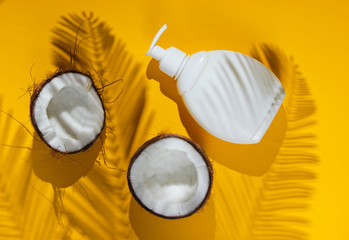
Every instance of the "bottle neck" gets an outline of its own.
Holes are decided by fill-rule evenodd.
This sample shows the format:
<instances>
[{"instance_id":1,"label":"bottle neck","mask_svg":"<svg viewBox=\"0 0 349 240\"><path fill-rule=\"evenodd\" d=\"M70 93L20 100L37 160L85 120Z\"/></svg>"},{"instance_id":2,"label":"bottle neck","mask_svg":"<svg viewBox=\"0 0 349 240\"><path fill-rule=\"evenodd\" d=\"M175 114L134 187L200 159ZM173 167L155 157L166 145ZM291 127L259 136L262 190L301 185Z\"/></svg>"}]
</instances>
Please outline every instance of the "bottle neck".
<instances>
[{"instance_id":1,"label":"bottle neck","mask_svg":"<svg viewBox=\"0 0 349 240\"><path fill-rule=\"evenodd\" d=\"M184 59L179 67L179 68L175 76L174 77L175 80L177 80L182 72L190 57L190 55L187 55Z\"/></svg>"}]
</instances>

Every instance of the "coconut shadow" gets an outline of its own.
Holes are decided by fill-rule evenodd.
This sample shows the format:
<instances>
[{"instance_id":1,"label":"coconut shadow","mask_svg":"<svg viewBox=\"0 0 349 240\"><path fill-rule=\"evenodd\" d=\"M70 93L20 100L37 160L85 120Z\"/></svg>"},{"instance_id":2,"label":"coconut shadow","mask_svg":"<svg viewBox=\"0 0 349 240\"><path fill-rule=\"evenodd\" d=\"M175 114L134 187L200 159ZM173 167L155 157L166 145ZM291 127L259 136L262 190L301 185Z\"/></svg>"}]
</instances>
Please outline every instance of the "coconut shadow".
<instances>
[{"instance_id":1,"label":"coconut shadow","mask_svg":"<svg viewBox=\"0 0 349 240\"><path fill-rule=\"evenodd\" d=\"M181 97L177 91L175 80L159 70L158 63L156 60L152 59L148 65L147 72L147 79L153 79L159 82L161 92L172 100L177 104L178 110L182 123L191 139L202 147L209 157L229 168L238 172L254 176L260 176L267 172L278 153L284 138L287 124L286 115L283 106L281 106L278 112L268 130L260 142L256 144L235 144L224 141L215 137L202 128L194 119L188 111Z\"/></svg>"},{"instance_id":2,"label":"coconut shadow","mask_svg":"<svg viewBox=\"0 0 349 240\"><path fill-rule=\"evenodd\" d=\"M146 240L171 240L184 239L182 240L191 239L214 239L216 226L215 217L214 203L212 198L209 198L203 208L191 216L179 219L165 219L151 214L139 205L137 201L133 198L131 199L129 216L132 227L139 239Z\"/></svg>"},{"instance_id":3,"label":"coconut shadow","mask_svg":"<svg viewBox=\"0 0 349 240\"><path fill-rule=\"evenodd\" d=\"M92 146L85 151L73 154L64 154L56 152L47 146L44 142L40 140L39 136L35 134L37 140L33 139L33 144L30 158L32 161L33 170L37 177L46 182L52 183L53 187L62 188L68 187L72 185L82 177L87 175L92 168L98 156L103 144L105 137L105 130L103 130L101 134L93 144Z\"/></svg>"}]
</instances>

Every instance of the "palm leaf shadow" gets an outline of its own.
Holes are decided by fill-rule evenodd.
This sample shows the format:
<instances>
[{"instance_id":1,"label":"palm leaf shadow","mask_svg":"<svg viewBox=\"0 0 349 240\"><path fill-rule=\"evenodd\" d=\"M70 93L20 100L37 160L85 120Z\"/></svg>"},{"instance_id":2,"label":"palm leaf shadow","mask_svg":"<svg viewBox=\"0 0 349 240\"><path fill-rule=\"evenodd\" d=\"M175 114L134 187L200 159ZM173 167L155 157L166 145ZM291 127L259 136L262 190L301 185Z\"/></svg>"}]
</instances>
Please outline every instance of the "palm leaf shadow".
<instances>
[{"instance_id":1,"label":"palm leaf shadow","mask_svg":"<svg viewBox=\"0 0 349 240\"><path fill-rule=\"evenodd\" d=\"M32 139L25 130L27 130L18 125L13 126L14 121L9 116L4 120L4 114L0 114L0 132L2 133L0 141L0 163L1 167L0 172L0 239L48 239L51 237L60 237L61 233L55 231L57 223L52 206L52 202L48 201L50 187L38 180L33 174L31 164L28 157L31 150L29 147ZM2 109L2 102L0 98L0 109ZM45 222L45 228L42 227L42 222ZM5 111L11 115L12 111Z\"/></svg>"},{"instance_id":2,"label":"palm leaf shadow","mask_svg":"<svg viewBox=\"0 0 349 240\"><path fill-rule=\"evenodd\" d=\"M285 137L280 150L274 162L269 170L263 177L257 178L236 173L221 173L222 181L216 183L216 196L221 195L227 209L217 208L218 219L226 219L225 223L217 226L225 236L215 236L218 238L223 237L227 239L263 239L274 240L292 239L303 240L308 239L307 228L309 221L303 214L308 209L312 195L314 191L313 186L316 174L313 168L319 160L313 150L316 150L316 137L311 128L315 123L312 115L316 109L315 104L305 80L302 76L292 58L289 58L277 48L269 45L263 45L252 48L252 56L270 68L281 81L286 91L286 96L283 104L287 117L287 128Z\"/></svg>"},{"instance_id":3,"label":"palm leaf shadow","mask_svg":"<svg viewBox=\"0 0 349 240\"><path fill-rule=\"evenodd\" d=\"M259 52L256 48L252 51L252 55L256 58L263 61L275 73L282 83L287 94L284 103L288 121L288 127L284 141L274 165L269 173L265 176L263 185L265 189L260 197L261 202L258 208L260 218L256 218L254 223L255 229L253 236L256 238L264 237L273 232L273 239L281 236L284 238L307 239L306 228L306 223L310 221L302 216L302 212L308 208L311 197L313 193L313 180L316 179L316 174L313 168L318 161L317 156L313 153L316 148L316 136L310 127L316 123L312 116L316 109L315 103L308 88L306 81L298 69L292 58L288 59L282 52L275 47L267 45L262 45Z\"/></svg>"},{"instance_id":4,"label":"palm leaf shadow","mask_svg":"<svg viewBox=\"0 0 349 240\"><path fill-rule=\"evenodd\" d=\"M20 224L20 216L12 210L17 206L18 202L18 195L23 195L17 193L13 191L13 187L9 185L9 180L14 180L12 172L13 173L18 166L19 162L19 151L12 149L5 148L4 146L1 146L0 155L0 163L2 167L0 173L0 206L1 204L0 212L0 230L0 239L10 238L17 239L21 239L23 235L23 230ZM0 117L1 144L14 145L23 143L23 138L16 139L16 138L9 142L8 138L13 138L13 136L18 136L19 130L20 129L16 129L16 135L10 134L10 129L12 129L12 122L10 118L6 118L3 122L3 114L1 114ZM0 107L2 110L2 98L0 98ZM13 183L14 186L18 186L17 183ZM7 112L12 115L12 111ZM15 159L18 161L11 161Z\"/></svg>"},{"instance_id":5,"label":"palm leaf shadow","mask_svg":"<svg viewBox=\"0 0 349 240\"><path fill-rule=\"evenodd\" d=\"M81 13L81 15L73 14L61 17L57 25L52 31L53 58L55 66L60 69L77 69L84 72L90 72L94 78L103 100L106 105L107 115L107 131L103 149L98 160L106 162L94 167L85 178L80 180L69 189L63 190L58 189L55 200L60 213L61 219L64 219L64 228L67 239L71 235L81 234L90 239L128 239L132 233L128 219L128 210L131 197L128 191L125 172L131 153L143 142L144 134L152 122L152 113L145 112L146 100L146 85L143 77L140 73L141 65L135 62L125 48L125 44L111 33L111 28L92 14Z\"/></svg>"}]
</instances>

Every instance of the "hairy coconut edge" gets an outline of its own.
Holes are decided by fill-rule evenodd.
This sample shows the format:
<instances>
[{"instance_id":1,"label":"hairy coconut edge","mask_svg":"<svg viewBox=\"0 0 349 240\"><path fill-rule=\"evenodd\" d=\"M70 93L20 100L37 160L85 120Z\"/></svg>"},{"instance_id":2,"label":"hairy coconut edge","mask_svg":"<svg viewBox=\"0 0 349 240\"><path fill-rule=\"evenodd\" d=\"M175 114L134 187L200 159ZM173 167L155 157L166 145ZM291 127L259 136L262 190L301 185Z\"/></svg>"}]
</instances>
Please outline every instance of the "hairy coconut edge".
<instances>
[{"instance_id":1,"label":"hairy coconut edge","mask_svg":"<svg viewBox=\"0 0 349 240\"><path fill-rule=\"evenodd\" d=\"M85 73L75 70L62 70L64 71L59 71L55 73L39 84L36 87L33 91L33 93L30 100L30 118L33 126L36 132L40 138L52 151L57 152L63 154L72 154L85 151L93 145L103 131L106 125L106 112L105 108L104 103L98 90L90 73ZM100 132L96 136L89 144L85 145L82 149L75 151L69 152L65 151L61 151L50 146L43 136L37 125L34 115L34 110L36 102L36 101L42 90L45 86L55 78L66 73L75 73L83 75L89 78L91 82L91 87L95 90L102 105L103 111L104 116L103 125Z\"/></svg>"}]
</instances>

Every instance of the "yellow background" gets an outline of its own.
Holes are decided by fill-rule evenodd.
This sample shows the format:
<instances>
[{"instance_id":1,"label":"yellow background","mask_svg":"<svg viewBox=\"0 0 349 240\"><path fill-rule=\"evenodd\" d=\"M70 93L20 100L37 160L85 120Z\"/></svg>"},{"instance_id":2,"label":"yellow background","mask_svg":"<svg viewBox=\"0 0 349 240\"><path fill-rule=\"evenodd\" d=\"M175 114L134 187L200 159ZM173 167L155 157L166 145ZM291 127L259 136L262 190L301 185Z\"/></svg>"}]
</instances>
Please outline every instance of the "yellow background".
<instances>
[{"instance_id":1,"label":"yellow background","mask_svg":"<svg viewBox=\"0 0 349 240\"><path fill-rule=\"evenodd\" d=\"M347 136L349 135L347 121L348 123L349 84L347 71L349 63L348 57L349 53L348 15L349 3L341 0L325 1L304 0L286 1L267 0L263 1L183 1L109 1L105 0L65 1L42 0L28 1L1 0L0 5L0 80L1 84L0 91L3 111L12 111L12 115L32 129L29 122L29 96L17 99L23 92L20 88L27 88L31 82L30 69L35 62L32 73L37 80L43 79L47 74L55 71L51 58L52 46L50 42L51 32L60 17L71 13L92 12L112 28L112 33L126 43L128 52L141 64L144 77L150 58L144 56L157 30L166 22L169 28L158 43L164 47L174 46L190 54L202 50L228 49L248 54L254 44L267 43L275 45L285 52L287 56L293 56L302 74L306 78L317 107L314 118L317 122L312 130L317 136L316 154L320 160L313 170L318 176L314 183L315 191L311 198L310 207L304 214L310 221L305 231L309 234L308 239L349 239L348 221L349 217L348 162ZM158 81L147 80L147 88L148 108L155 112L151 127L142 139L146 140L162 131L187 135L179 117L176 104L160 92ZM216 239L228 239L228 235L216 226L223 224L224 217L216 221L215 234ZM158 224L160 230L163 223L150 219L147 226L145 222L144 228L157 229L150 224ZM231 171L215 163L218 181L223 181L218 172ZM10 129L5 137L1 131L1 138L4 143L16 133ZM215 209L212 214L225 207L223 203L215 199ZM1 157L5 156L4 152L10 150L0 147ZM5 159L14 163L19 159ZM1 185L7 179L1 178ZM12 129L17 126L12 122ZM23 176L18 172L18 179ZM136 238L137 232L131 236ZM178 227L174 222L173 228ZM207 212L211 211L209 206Z\"/></svg>"}]
</instances>

